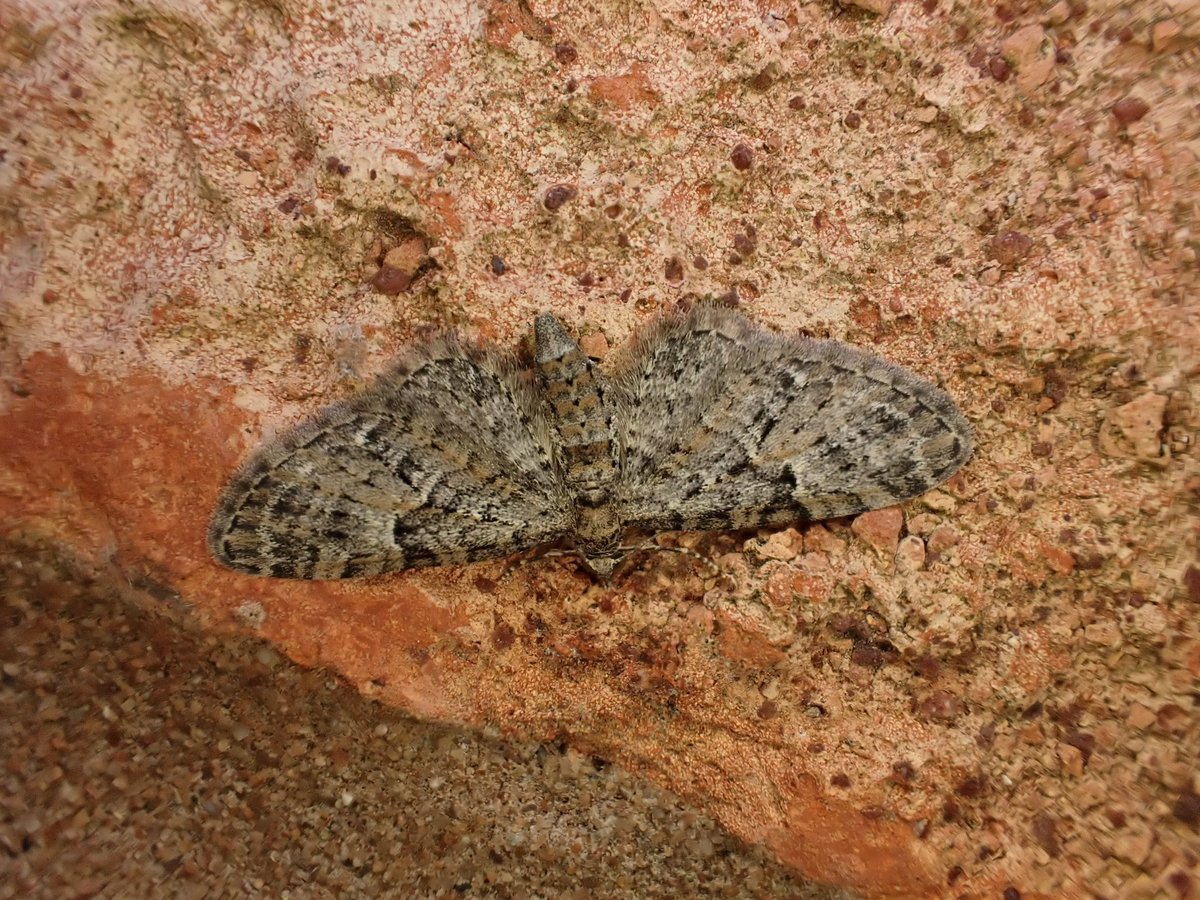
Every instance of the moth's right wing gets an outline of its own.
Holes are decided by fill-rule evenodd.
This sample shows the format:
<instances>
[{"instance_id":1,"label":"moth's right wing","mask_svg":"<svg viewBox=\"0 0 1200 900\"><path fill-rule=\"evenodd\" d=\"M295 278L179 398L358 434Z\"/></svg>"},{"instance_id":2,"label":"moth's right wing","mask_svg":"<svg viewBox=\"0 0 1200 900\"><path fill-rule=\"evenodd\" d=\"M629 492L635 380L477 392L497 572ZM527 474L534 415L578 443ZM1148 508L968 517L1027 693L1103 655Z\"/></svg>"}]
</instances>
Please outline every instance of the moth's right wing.
<instances>
[{"instance_id":1,"label":"moth's right wing","mask_svg":"<svg viewBox=\"0 0 1200 900\"><path fill-rule=\"evenodd\" d=\"M659 531L733 529L852 515L914 497L951 477L972 454L971 428L948 395L912 373L849 346L835 342L786 338L764 331L733 310L702 303L684 317L665 321L639 341L617 379L623 411L624 483L623 517L627 525Z\"/></svg>"}]
</instances>

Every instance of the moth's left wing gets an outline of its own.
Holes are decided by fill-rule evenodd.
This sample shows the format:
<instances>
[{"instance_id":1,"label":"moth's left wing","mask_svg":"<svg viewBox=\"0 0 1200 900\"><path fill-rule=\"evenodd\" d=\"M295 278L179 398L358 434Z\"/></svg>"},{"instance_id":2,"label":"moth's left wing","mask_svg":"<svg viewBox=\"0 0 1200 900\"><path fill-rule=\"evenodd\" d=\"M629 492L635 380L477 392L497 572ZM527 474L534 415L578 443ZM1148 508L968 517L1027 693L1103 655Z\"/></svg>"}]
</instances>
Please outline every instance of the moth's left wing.
<instances>
[{"instance_id":1,"label":"moth's left wing","mask_svg":"<svg viewBox=\"0 0 1200 900\"><path fill-rule=\"evenodd\" d=\"M230 481L212 518L207 539L211 553L224 566L253 575L317 580L374 575L416 567L459 564L506 555L564 537L574 524L573 511L552 459L552 444L541 403L528 378L510 357L445 338L404 351L394 367L365 390L261 447Z\"/></svg>"},{"instance_id":2,"label":"moth's left wing","mask_svg":"<svg viewBox=\"0 0 1200 900\"><path fill-rule=\"evenodd\" d=\"M682 318L665 321L639 341L618 378L623 413L624 487L622 514L626 524L657 531L731 529L852 515L914 497L953 476L973 451L970 427L949 396L912 373L849 346L835 342L785 338L759 329L735 311L704 303Z\"/></svg>"}]
</instances>

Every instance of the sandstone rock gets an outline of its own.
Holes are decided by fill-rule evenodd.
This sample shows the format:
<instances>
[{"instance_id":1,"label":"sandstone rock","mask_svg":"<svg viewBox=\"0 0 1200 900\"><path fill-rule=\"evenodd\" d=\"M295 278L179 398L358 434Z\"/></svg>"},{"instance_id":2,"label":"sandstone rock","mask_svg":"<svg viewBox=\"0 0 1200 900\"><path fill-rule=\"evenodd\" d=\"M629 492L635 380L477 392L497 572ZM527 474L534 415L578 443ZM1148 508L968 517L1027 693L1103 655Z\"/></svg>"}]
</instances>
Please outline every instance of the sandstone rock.
<instances>
[{"instance_id":1,"label":"sandstone rock","mask_svg":"<svg viewBox=\"0 0 1200 900\"><path fill-rule=\"evenodd\" d=\"M799 534L793 529L789 528L771 534L767 539L756 546L757 552L764 558L784 561L794 559L798 554L802 546L802 540Z\"/></svg>"},{"instance_id":2,"label":"sandstone rock","mask_svg":"<svg viewBox=\"0 0 1200 900\"><path fill-rule=\"evenodd\" d=\"M935 553L942 553L956 545L960 539L958 533L951 525L938 525L928 536L927 543L929 551Z\"/></svg>"},{"instance_id":3,"label":"sandstone rock","mask_svg":"<svg viewBox=\"0 0 1200 900\"><path fill-rule=\"evenodd\" d=\"M0 521L196 614L206 627L254 629L291 660L317 667L314 692L333 674L381 707L519 738L562 740L693 800L740 838L805 873L869 896L999 895L1010 884L1031 895L1059 896L1118 865L1097 850L1095 815L1081 807L1054 747L1076 720L1111 725L1114 751L1087 762L1126 803L1127 825L1159 829L1147 870L1165 886L1192 826L1171 817L1160 777L1195 740L1187 716L1199 661L1190 649L1200 580L1186 516L1195 496L1194 423L1155 395L1194 393L1192 246L1179 218L1196 194L1184 125L1196 117L1171 54L1188 34L1134 15L1128 29L1074 3L1002 9L962 25L946 6L836 15L819 3L765 11L651 1L631 17L573 0L560 8L492 0L465 16L437 3L412 22L375 0L278 17L258 6L191 0L164 12L155 4L26 4L0 50L0 120L13 125L0 155L0 247ZM550 309L581 334L604 327L615 346L651 320L711 293L782 333L850 338L945 385L976 423L977 453L960 478L913 501L907 539L899 509L802 527L804 554L763 559L746 532L684 537L708 562L680 554L638 554L606 585L561 556L503 560L348 582L301 583L239 577L209 560L203 533L219 488L249 448L388 367L397 348L443 327L518 349L535 310ZM437 267L393 252L377 290L362 284L418 225ZM1049 853L1029 823L1052 802L1060 864L1034 865ZM30 660L16 659L17 697L48 690ZM980 770L992 774L990 792L961 798L953 787ZM899 758L920 761L912 783L882 785ZM728 259L730 236L754 227L753 251ZM1164 471L1130 473L1130 461L1158 462ZM585 350L605 358L604 341L588 335ZM1162 424L1175 456L1159 456ZM1059 398L1052 365L1072 387ZM1030 458L1034 435L1052 455Z\"/></svg>"},{"instance_id":4,"label":"sandstone rock","mask_svg":"<svg viewBox=\"0 0 1200 900\"><path fill-rule=\"evenodd\" d=\"M579 341L580 347L587 356L596 360L604 360L609 354L609 344L604 332L596 331L582 336Z\"/></svg>"},{"instance_id":5,"label":"sandstone rock","mask_svg":"<svg viewBox=\"0 0 1200 900\"><path fill-rule=\"evenodd\" d=\"M851 526L852 531L861 539L876 550L889 556L894 555L898 546L901 529L903 525L903 513L899 507L889 507L864 513L855 518Z\"/></svg>"},{"instance_id":6,"label":"sandstone rock","mask_svg":"<svg viewBox=\"0 0 1200 900\"><path fill-rule=\"evenodd\" d=\"M1024 92L1028 93L1046 82L1054 70L1055 62L1055 50L1041 25L1031 24L1019 29L1001 42L1001 54L1015 67L1017 84Z\"/></svg>"},{"instance_id":7,"label":"sandstone rock","mask_svg":"<svg viewBox=\"0 0 1200 900\"><path fill-rule=\"evenodd\" d=\"M1163 463L1161 437L1168 398L1164 395L1156 393L1147 393L1109 412L1101 426L1100 439L1100 450L1108 456L1131 458L1154 463Z\"/></svg>"},{"instance_id":8,"label":"sandstone rock","mask_svg":"<svg viewBox=\"0 0 1200 900\"><path fill-rule=\"evenodd\" d=\"M745 622L724 614L718 614L716 618L718 626L718 641L722 654L732 661L740 663L752 669L765 670L785 659L787 654L772 644L765 635Z\"/></svg>"},{"instance_id":9,"label":"sandstone rock","mask_svg":"<svg viewBox=\"0 0 1200 900\"><path fill-rule=\"evenodd\" d=\"M920 538L914 535L907 535L900 541L895 556L896 568L898 572L907 573L918 571L924 566L926 554L925 542Z\"/></svg>"}]
</instances>

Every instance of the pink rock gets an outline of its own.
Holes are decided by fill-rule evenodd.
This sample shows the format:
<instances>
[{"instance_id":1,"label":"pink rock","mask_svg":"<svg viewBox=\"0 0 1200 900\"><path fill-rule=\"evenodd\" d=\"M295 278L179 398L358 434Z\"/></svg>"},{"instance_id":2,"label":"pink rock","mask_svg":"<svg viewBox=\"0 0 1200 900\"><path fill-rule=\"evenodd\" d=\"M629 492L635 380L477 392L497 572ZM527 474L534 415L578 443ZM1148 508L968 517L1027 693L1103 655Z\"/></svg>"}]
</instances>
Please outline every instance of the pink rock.
<instances>
[{"instance_id":1,"label":"pink rock","mask_svg":"<svg viewBox=\"0 0 1200 900\"><path fill-rule=\"evenodd\" d=\"M846 550L846 541L830 532L827 528L818 524L808 528L804 535L804 548L809 553L840 554Z\"/></svg>"},{"instance_id":2,"label":"pink rock","mask_svg":"<svg viewBox=\"0 0 1200 900\"><path fill-rule=\"evenodd\" d=\"M603 332L595 331L580 338L579 343L580 347L588 357L599 360L603 359L609 354L609 344Z\"/></svg>"},{"instance_id":3,"label":"pink rock","mask_svg":"<svg viewBox=\"0 0 1200 900\"><path fill-rule=\"evenodd\" d=\"M990 248L993 256L1001 265L1008 267L1015 265L1029 255L1034 245L1032 239L1020 232L1010 230L996 236L991 242Z\"/></svg>"},{"instance_id":4,"label":"pink rock","mask_svg":"<svg viewBox=\"0 0 1200 900\"><path fill-rule=\"evenodd\" d=\"M1160 52L1170 48L1174 43L1175 39L1181 34L1182 28L1175 19L1165 19L1153 24L1151 31L1151 47L1156 52Z\"/></svg>"},{"instance_id":5,"label":"pink rock","mask_svg":"<svg viewBox=\"0 0 1200 900\"><path fill-rule=\"evenodd\" d=\"M1021 28L1000 43L1002 56L1017 70L1017 86L1024 92L1028 93L1046 82L1052 73L1055 65L1055 50L1041 25L1033 24Z\"/></svg>"},{"instance_id":6,"label":"pink rock","mask_svg":"<svg viewBox=\"0 0 1200 900\"><path fill-rule=\"evenodd\" d=\"M800 535L791 527L774 533L758 546L757 552L765 558L785 561L793 559L799 554L802 542Z\"/></svg>"},{"instance_id":7,"label":"pink rock","mask_svg":"<svg viewBox=\"0 0 1200 900\"><path fill-rule=\"evenodd\" d=\"M942 553L959 543L959 535L953 527L946 525L938 525L929 535L927 542L930 552Z\"/></svg>"},{"instance_id":8,"label":"pink rock","mask_svg":"<svg viewBox=\"0 0 1200 900\"><path fill-rule=\"evenodd\" d=\"M1135 659L1152 690L1186 696L1200 660L1176 641L1200 598L1200 564L1183 551L1169 512L1195 493L1181 457L1159 456L1163 425L1191 434L1154 390L1178 389L1193 373L1196 332L1174 297L1192 251L1172 212L1187 207L1191 191L1180 93L1155 89L1145 55L1181 52L1189 26L1131 19L1132 41L1088 38L1104 77L1077 80L1050 103L1056 40L1084 34L1097 17L1063 0L959 31L944 3L900 9L895 24L798 8L784 19L724 15L720 6L680 24L653 6L645 17L558 17L542 5L488 0L479 17L435 13L413 29L406 20L374 16L368 28L346 3L314 21L255 19L256 39L268 52L242 54L246 42L206 33L223 19L214 0L197 0L183 24L154 8L116 52L97 4L25 4L0 106L19 133L3 164L20 205L20 228L0 228L0 522L183 598L213 627L256 627L283 655L337 674L386 706L517 737L560 735L697 802L739 836L793 867L866 896L982 895L1009 881L1042 896L1062 893L1054 878L1091 868L1088 841L1050 867L1019 823L1003 835L1004 855L972 862L980 839L963 821L1023 822L1022 796L1066 796L1048 714L1043 749L1000 725L994 754L1029 779L1018 796L997 790L954 822L939 815L959 772L991 767L992 751L947 731L1010 718L1042 697L1062 709L1073 700L1052 687L1057 672L1089 671L1087 717L1115 723L1167 760L1159 742L1176 720L1130 707L1115 660L1111 676L1096 655L1130 649L1084 615L1132 567L1154 575L1114 609L1181 657ZM695 559L650 553L609 587L589 581L570 559L503 560L345 583L276 582L221 571L204 549L204 530L222 484L249 447L388 366L392 353L431 325L516 348L546 297L574 326L610 325L615 346L676 303L730 287L756 318L782 332L855 337L858 331L884 355L944 381L968 410L1008 403L1007 418L979 422L979 452L963 477L915 502L903 553L899 509L804 529L804 555L768 564L728 535L704 536L721 578ZM823 619L878 601L914 611L905 631L917 685L888 685L906 668L848 666ZM919 597L867 597L875 589L902 591L883 570L962 540L963 565L922 571ZM862 94L860 143L843 144L846 76L914 84L911 99ZM1078 392L1051 409L1052 378L1014 387L1035 358L1077 367ZM1054 420L1054 455L1030 471L1018 423ZM1084 542L1041 550L1072 515L1070 527L1111 540L1101 569L1089 570ZM822 271L861 285L868 300L827 304L824 290L799 289ZM1002 85L957 62L1006 36ZM730 54L759 71L785 41L786 70L756 86L729 75ZM759 227L756 250L731 270L721 256L733 228ZM885 123L945 120L935 150L914 154L907 129ZM903 791L877 786L898 756L931 761ZM779 668L774 716L764 722L753 686L762 665ZM822 161L841 157L864 191L824 191ZM151 62L160 75L133 99L113 65ZM896 59L869 49L899 29L913 75L890 71ZM341 334L362 332L363 368L339 365ZM1057 566L1081 597L1035 589ZM1027 160L1058 159L1071 178L1042 178ZM1131 781L1114 782L1147 810L1161 798ZM904 242L872 224L882 215L904 217ZM753 150L751 166L736 175L731 149L740 140ZM1179 472L1128 472L1128 460L1169 463ZM853 789L829 791L829 774L852 766ZM1012 96L1046 74L1043 101ZM680 254L679 291L663 273L671 252ZM487 109L446 134L455 109ZM946 691L915 711L902 695ZM1105 126L1137 129L1136 145L1114 139ZM927 841L905 819L933 814ZM380 89L404 116L379 116ZM428 246L401 245L418 222ZM887 0L861 0L874 14L890 14ZM998 251L977 281L972 261Z\"/></svg>"},{"instance_id":9,"label":"pink rock","mask_svg":"<svg viewBox=\"0 0 1200 900\"><path fill-rule=\"evenodd\" d=\"M723 657L752 669L766 669L786 659L786 654L771 643L767 636L747 623L724 614L718 614L716 618L718 626L718 643Z\"/></svg>"},{"instance_id":10,"label":"pink rock","mask_svg":"<svg viewBox=\"0 0 1200 900\"><path fill-rule=\"evenodd\" d=\"M900 533L903 523L903 514L899 507L890 507L860 514L851 525L851 529L858 537L878 551L890 556L895 554L899 543Z\"/></svg>"}]
</instances>

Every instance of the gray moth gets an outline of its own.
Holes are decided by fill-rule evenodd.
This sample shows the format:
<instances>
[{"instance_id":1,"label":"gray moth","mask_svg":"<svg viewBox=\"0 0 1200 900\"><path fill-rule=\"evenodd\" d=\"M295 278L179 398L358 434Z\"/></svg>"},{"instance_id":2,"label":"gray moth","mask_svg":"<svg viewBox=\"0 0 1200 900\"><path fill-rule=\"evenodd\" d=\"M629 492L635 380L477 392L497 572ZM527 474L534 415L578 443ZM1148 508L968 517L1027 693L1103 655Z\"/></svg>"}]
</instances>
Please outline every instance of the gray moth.
<instances>
[{"instance_id":1,"label":"gray moth","mask_svg":"<svg viewBox=\"0 0 1200 900\"><path fill-rule=\"evenodd\" d=\"M914 497L950 478L972 454L972 430L952 399L940 389L901 367L843 343L777 335L720 304L702 303L685 313L663 317L636 337L608 375L586 356L558 319L546 312L535 319L535 365L527 368L512 354L445 336L408 348L376 382L256 450L226 486L211 521L207 546L220 564L251 575L306 579L339 579L501 557L547 544L567 542L593 573L606 578L626 555L621 538L631 530L655 532L741 529L854 515Z\"/></svg>"}]
</instances>

